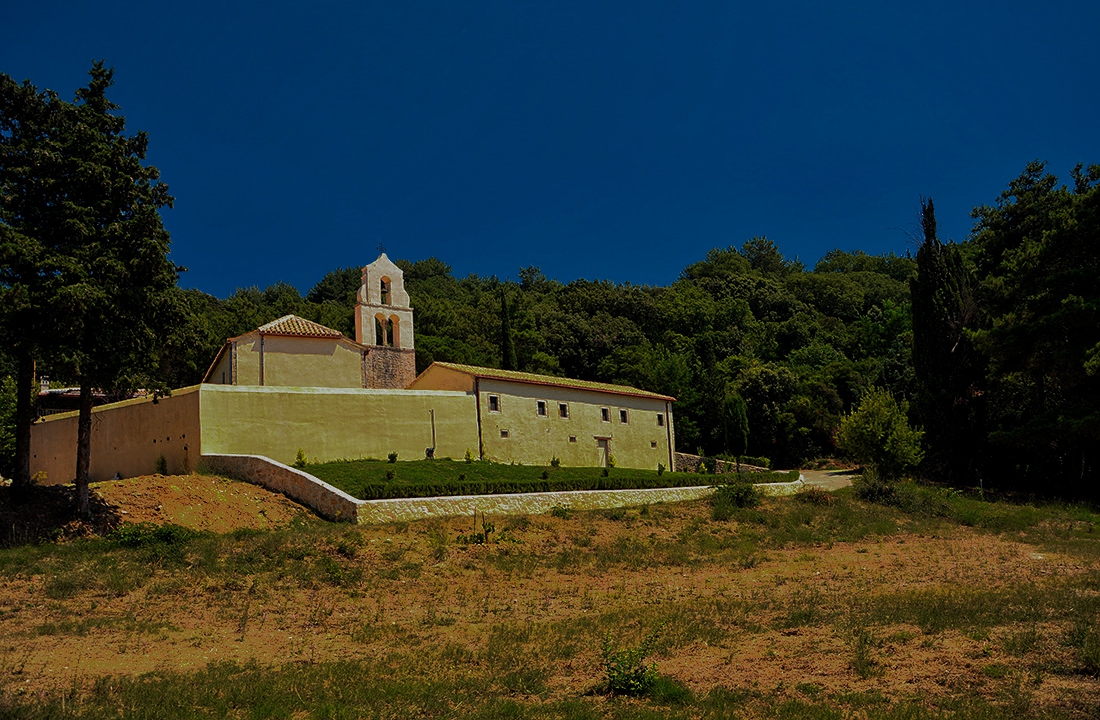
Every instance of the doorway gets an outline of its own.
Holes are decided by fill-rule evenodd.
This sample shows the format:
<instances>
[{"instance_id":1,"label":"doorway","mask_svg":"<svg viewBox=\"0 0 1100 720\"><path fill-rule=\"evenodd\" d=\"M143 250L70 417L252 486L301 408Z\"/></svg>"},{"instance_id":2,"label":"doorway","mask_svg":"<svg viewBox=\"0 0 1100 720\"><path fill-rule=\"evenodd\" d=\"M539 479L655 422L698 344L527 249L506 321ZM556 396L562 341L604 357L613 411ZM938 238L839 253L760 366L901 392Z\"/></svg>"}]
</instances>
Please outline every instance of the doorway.
<instances>
[{"instance_id":1,"label":"doorway","mask_svg":"<svg viewBox=\"0 0 1100 720\"><path fill-rule=\"evenodd\" d=\"M597 442L598 458L598 467L608 467L608 460L610 455L608 438L596 438Z\"/></svg>"}]
</instances>

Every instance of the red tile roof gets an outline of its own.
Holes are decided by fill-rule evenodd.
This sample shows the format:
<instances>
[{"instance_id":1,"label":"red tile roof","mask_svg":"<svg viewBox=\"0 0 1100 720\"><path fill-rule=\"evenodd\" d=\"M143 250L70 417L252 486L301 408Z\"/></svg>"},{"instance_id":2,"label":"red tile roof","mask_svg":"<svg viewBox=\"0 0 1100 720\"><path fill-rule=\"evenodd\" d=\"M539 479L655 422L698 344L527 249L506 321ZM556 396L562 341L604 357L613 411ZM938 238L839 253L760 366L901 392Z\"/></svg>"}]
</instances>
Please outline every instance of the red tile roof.
<instances>
[{"instance_id":1,"label":"red tile roof","mask_svg":"<svg viewBox=\"0 0 1100 720\"><path fill-rule=\"evenodd\" d=\"M339 331L309 320L291 314L282 317L259 327L258 330L261 334L302 337L340 338L345 337Z\"/></svg>"},{"instance_id":2,"label":"red tile roof","mask_svg":"<svg viewBox=\"0 0 1100 720\"><path fill-rule=\"evenodd\" d=\"M670 401L675 401L674 397L639 389L629 386L581 380L523 372L464 365L437 361L432 365L480 378L503 380L576 389L604 392Z\"/></svg>"}]
</instances>

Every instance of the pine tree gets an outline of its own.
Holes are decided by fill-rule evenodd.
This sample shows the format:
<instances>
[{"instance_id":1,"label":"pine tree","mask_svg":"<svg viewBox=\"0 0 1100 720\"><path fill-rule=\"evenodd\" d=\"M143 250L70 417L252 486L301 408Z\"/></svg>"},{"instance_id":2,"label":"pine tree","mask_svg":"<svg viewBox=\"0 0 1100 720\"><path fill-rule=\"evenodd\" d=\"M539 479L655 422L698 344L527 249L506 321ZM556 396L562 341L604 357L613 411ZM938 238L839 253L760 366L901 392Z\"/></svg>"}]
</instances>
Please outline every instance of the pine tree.
<instances>
[{"instance_id":1,"label":"pine tree","mask_svg":"<svg viewBox=\"0 0 1100 720\"><path fill-rule=\"evenodd\" d=\"M518 370L518 363L513 335L511 325L511 318L506 289L502 285L501 292L501 340L502 370Z\"/></svg>"}]
</instances>

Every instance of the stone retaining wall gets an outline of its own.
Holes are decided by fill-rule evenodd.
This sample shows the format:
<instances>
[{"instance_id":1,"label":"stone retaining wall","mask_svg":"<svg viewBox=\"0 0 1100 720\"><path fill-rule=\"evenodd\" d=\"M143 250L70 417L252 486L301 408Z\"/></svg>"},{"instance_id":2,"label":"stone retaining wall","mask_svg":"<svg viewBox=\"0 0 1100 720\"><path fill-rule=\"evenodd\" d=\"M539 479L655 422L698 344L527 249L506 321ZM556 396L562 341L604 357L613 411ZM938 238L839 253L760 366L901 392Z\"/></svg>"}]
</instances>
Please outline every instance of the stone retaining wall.
<instances>
[{"instance_id":1,"label":"stone retaining wall","mask_svg":"<svg viewBox=\"0 0 1100 720\"><path fill-rule=\"evenodd\" d=\"M312 509L323 517L332 520L353 521L357 516L357 509L361 501L307 473L262 456L252 455L229 455L203 454L203 459L206 469L210 472L259 485L273 491L278 492Z\"/></svg>"},{"instance_id":2,"label":"stone retaining wall","mask_svg":"<svg viewBox=\"0 0 1100 720\"><path fill-rule=\"evenodd\" d=\"M703 458L699 455L677 452L674 455L676 472L694 473L698 471L699 465ZM718 474L734 473L737 469L737 463L714 459L717 466ZM767 472L768 468L752 465L742 462L741 467L742 471L752 473Z\"/></svg>"},{"instance_id":3,"label":"stone retaining wall","mask_svg":"<svg viewBox=\"0 0 1100 720\"><path fill-rule=\"evenodd\" d=\"M326 518L368 524L470 514L477 512L494 515L537 514L547 513L556 505L576 510L608 509L664 502L680 502L703 498L715 492L713 486L611 490L573 491L372 500L359 500L309 474L261 456L243 455L203 455L209 471L267 487L311 508ZM801 477L796 482L755 485L766 495L778 496L796 494L804 485Z\"/></svg>"}]
</instances>

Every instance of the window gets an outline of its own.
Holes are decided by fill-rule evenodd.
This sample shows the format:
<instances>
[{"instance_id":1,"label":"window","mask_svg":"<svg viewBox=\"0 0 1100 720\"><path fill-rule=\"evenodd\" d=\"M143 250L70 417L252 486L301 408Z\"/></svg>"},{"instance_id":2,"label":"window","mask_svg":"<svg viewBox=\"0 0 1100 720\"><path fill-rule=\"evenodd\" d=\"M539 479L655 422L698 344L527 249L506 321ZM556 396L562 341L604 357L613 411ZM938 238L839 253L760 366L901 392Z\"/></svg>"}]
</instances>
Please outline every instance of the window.
<instances>
[{"instance_id":1,"label":"window","mask_svg":"<svg viewBox=\"0 0 1100 720\"><path fill-rule=\"evenodd\" d=\"M546 401L539 400L537 403L537 415L541 417L547 417L547 406Z\"/></svg>"},{"instance_id":2,"label":"window","mask_svg":"<svg viewBox=\"0 0 1100 720\"><path fill-rule=\"evenodd\" d=\"M495 395L488 395L489 409L490 412L500 412L500 400L499 396Z\"/></svg>"},{"instance_id":3,"label":"window","mask_svg":"<svg viewBox=\"0 0 1100 720\"><path fill-rule=\"evenodd\" d=\"M578 441L577 440L576 436L570 436L569 438L569 442L571 443L575 443Z\"/></svg>"},{"instance_id":4,"label":"window","mask_svg":"<svg viewBox=\"0 0 1100 720\"><path fill-rule=\"evenodd\" d=\"M569 418L569 408L567 403L559 403L559 417L564 418Z\"/></svg>"},{"instance_id":5,"label":"window","mask_svg":"<svg viewBox=\"0 0 1100 720\"><path fill-rule=\"evenodd\" d=\"M663 413L658 413L656 417L657 421L657 426L659 427L663 427L665 418Z\"/></svg>"},{"instance_id":6,"label":"window","mask_svg":"<svg viewBox=\"0 0 1100 720\"><path fill-rule=\"evenodd\" d=\"M619 422L623 424L628 424L628 411L625 409L619 409Z\"/></svg>"},{"instance_id":7,"label":"window","mask_svg":"<svg viewBox=\"0 0 1100 720\"><path fill-rule=\"evenodd\" d=\"M610 422L610 412L609 408L603 407L601 409L601 418L603 422Z\"/></svg>"},{"instance_id":8,"label":"window","mask_svg":"<svg viewBox=\"0 0 1100 720\"><path fill-rule=\"evenodd\" d=\"M656 449L658 445L659 444L655 441L651 441L651 448Z\"/></svg>"},{"instance_id":9,"label":"window","mask_svg":"<svg viewBox=\"0 0 1100 720\"><path fill-rule=\"evenodd\" d=\"M503 438L508 438L509 436L509 431L507 430L500 430L500 437Z\"/></svg>"}]
</instances>

